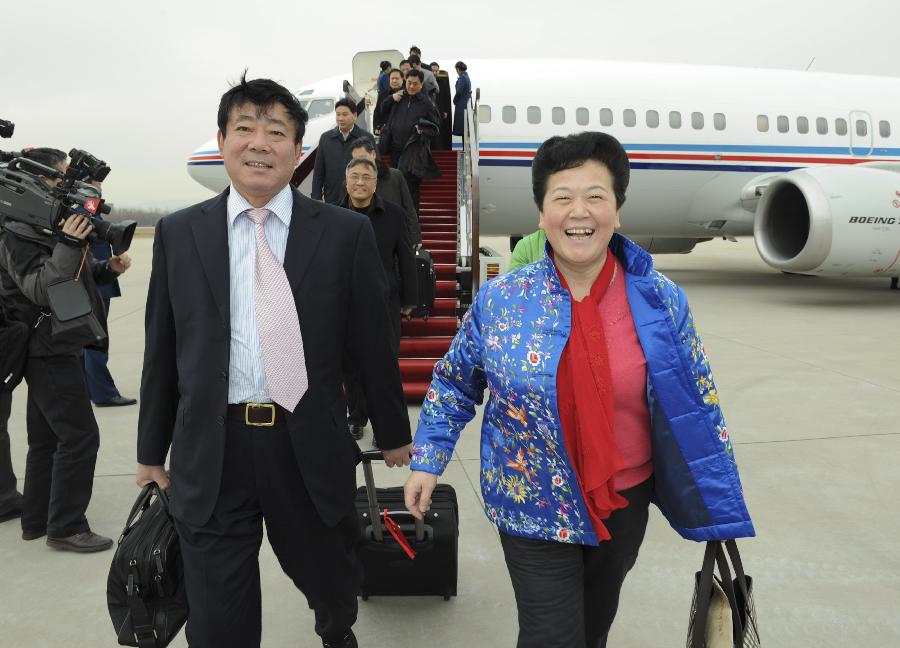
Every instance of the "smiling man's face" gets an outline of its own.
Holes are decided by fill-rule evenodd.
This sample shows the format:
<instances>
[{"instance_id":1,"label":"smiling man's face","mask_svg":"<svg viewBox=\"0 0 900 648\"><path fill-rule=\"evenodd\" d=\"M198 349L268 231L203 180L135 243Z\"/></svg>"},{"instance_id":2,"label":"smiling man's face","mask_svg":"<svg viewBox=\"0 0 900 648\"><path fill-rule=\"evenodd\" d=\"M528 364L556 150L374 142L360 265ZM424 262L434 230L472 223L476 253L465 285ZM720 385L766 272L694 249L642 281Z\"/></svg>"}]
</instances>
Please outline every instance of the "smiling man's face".
<instances>
[{"instance_id":1,"label":"smiling man's face","mask_svg":"<svg viewBox=\"0 0 900 648\"><path fill-rule=\"evenodd\" d=\"M218 145L223 157L226 170L237 191L255 207L262 207L289 183L301 155L302 142L295 142L296 127L284 106L277 102L266 108L247 102L231 110L228 119L225 133L218 132Z\"/></svg>"}]
</instances>

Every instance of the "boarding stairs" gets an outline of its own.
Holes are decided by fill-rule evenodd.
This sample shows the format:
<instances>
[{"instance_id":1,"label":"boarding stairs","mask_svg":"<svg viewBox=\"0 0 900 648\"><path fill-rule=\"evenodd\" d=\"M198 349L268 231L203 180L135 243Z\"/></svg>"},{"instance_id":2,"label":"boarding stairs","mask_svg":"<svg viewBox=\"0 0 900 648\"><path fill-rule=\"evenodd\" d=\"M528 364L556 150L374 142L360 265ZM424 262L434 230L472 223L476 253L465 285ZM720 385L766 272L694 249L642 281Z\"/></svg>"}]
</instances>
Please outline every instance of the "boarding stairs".
<instances>
[{"instance_id":1,"label":"boarding stairs","mask_svg":"<svg viewBox=\"0 0 900 648\"><path fill-rule=\"evenodd\" d=\"M421 403L429 386L434 366L447 350L457 330L459 310L457 271L459 258L458 164L458 151L432 151L433 157L443 175L437 179L422 181L419 218L422 231L423 247L431 253L435 265L436 281L436 299L429 319L417 318L402 321L399 362L402 376L404 393L409 403Z\"/></svg>"}]
</instances>

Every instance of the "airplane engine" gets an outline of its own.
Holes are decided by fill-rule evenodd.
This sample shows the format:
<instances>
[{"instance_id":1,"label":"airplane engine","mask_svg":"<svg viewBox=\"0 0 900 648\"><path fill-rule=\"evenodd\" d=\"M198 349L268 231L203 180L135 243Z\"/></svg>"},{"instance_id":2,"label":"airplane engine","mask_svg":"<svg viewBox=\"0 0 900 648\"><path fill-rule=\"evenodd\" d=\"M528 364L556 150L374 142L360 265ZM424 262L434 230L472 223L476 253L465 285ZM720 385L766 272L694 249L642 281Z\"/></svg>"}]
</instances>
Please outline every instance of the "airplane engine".
<instances>
[{"instance_id":1,"label":"airplane engine","mask_svg":"<svg viewBox=\"0 0 900 648\"><path fill-rule=\"evenodd\" d=\"M790 171L772 181L766 189L757 207L754 225L754 238L758 252L765 262L778 270L797 273L843 276L900 276L900 172L886 168L860 165L851 167L827 166Z\"/></svg>"}]
</instances>

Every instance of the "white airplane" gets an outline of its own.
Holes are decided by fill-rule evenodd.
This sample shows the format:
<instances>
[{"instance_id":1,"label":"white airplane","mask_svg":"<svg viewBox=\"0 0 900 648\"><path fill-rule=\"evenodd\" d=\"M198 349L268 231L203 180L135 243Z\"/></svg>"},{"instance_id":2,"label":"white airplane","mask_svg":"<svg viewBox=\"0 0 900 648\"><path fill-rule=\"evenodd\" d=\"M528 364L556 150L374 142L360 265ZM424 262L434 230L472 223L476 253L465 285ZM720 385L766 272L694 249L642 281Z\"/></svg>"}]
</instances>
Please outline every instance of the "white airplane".
<instances>
[{"instance_id":1,"label":"white airplane","mask_svg":"<svg viewBox=\"0 0 900 648\"><path fill-rule=\"evenodd\" d=\"M597 129L618 137L630 156L632 175L622 216L622 231L655 253L688 252L700 241L753 235L760 256L772 267L786 272L832 276L865 276L900 278L900 79L764 69L580 60L467 60L473 87L481 90L477 107L480 181L480 233L487 235L522 235L537 228L537 211L531 199L530 165L538 146L550 136ZM321 133L334 126L333 104L343 93L344 74L306 86L296 93L310 113L304 150L310 153ZM214 138L191 154L187 169L194 179L216 192L229 183Z\"/></svg>"}]
</instances>

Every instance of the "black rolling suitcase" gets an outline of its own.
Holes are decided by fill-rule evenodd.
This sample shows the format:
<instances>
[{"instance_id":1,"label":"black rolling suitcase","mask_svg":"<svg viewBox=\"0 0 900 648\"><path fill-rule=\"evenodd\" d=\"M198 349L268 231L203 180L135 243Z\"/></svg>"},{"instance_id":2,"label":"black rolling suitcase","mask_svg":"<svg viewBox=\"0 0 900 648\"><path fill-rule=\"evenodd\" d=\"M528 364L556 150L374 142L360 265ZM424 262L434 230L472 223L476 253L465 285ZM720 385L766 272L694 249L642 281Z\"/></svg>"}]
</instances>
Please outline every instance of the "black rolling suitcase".
<instances>
[{"instance_id":1,"label":"black rolling suitcase","mask_svg":"<svg viewBox=\"0 0 900 648\"><path fill-rule=\"evenodd\" d=\"M357 490L356 506L363 537L357 552L364 570L364 576L359 595L365 600L372 596L443 596L446 601L457 594L458 538L458 512L456 494L451 485L439 484L433 493L431 509L425 514L424 523L415 519L405 508L402 487L375 489L371 461L383 459L381 451L367 451L362 454L366 485ZM388 531L383 522L384 509L397 524L416 556L411 560L403 548ZM377 518L378 524L371 524Z\"/></svg>"},{"instance_id":2,"label":"black rolling suitcase","mask_svg":"<svg viewBox=\"0 0 900 648\"><path fill-rule=\"evenodd\" d=\"M433 307L436 293L436 277L433 260L431 254L428 250L419 248L415 253L417 281L417 305L410 314L408 318L417 317L428 318Z\"/></svg>"}]
</instances>

